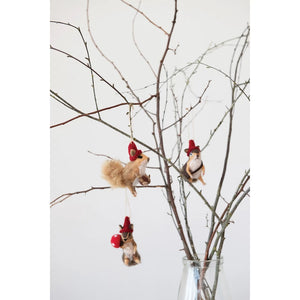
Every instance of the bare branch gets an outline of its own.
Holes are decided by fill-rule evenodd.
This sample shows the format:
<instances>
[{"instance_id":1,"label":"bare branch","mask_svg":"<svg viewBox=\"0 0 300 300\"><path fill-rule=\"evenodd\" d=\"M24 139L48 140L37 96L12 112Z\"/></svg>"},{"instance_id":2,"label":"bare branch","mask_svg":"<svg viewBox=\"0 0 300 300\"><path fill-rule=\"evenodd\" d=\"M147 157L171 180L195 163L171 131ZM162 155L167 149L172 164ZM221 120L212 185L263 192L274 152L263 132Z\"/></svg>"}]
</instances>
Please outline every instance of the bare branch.
<instances>
[{"instance_id":1,"label":"bare branch","mask_svg":"<svg viewBox=\"0 0 300 300\"><path fill-rule=\"evenodd\" d=\"M103 154L98 154L91 151L89 151L87 152L96 156L97 156L105 157L112 160L113 158L107 155ZM148 166L145 168L150 169L160 170L160 167L155 167L147 165ZM126 163L121 161L120 162L124 165L126 165ZM144 151L142 152L148 152L146 151L148 150ZM150 151L149 149L148 151Z\"/></svg>"},{"instance_id":2,"label":"bare branch","mask_svg":"<svg viewBox=\"0 0 300 300\"><path fill-rule=\"evenodd\" d=\"M227 78L231 81L230 82L234 84L234 86L238 87L239 90L243 93L246 98L250 101L250 96L245 93L244 91L236 81L234 80L227 74L223 71L213 66L201 62L200 64L206 66L206 67L214 70L222 74Z\"/></svg>"},{"instance_id":3,"label":"bare branch","mask_svg":"<svg viewBox=\"0 0 300 300\"><path fill-rule=\"evenodd\" d=\"M232 56L230 64L229 73L231 78L232 76L232 69L235 55L237 51L237 49L243 37L244 37L248 38L247 37L249 33L249 29L250 29L248 25L242 34L239 38L236 44L235 45ZM233 89L233 84L231 81L231 86ZM247 33L247 34L244 33L248 32Z\"/></svg>"},{"instance_id":4,"label":"bare branch","mask_svg":"<svg viewBox=\"0 0 300 300\"><path fill-rule=\"evenodd\" d=\"M159 65L156 86L156 123L158 132L159 142L159 149L163 157L166 157L165 152L164 145L164 141L161 128L160 111L160 81L161 73L164 61L168 52L171 39L174 29L176 23L177 11L178 13L177 6L177 0L174 0L175 4L174 15L170 32L168 38L166 46ZM188 259L192 259L192 255L186 240L176 206L174 196L172 190L172 182L169 168L167 160L164 160L164 167L166 175L167 187L166 185L167 198L170 205L174 214L175 219L177 224L177 229L183 244L186 255Z\"/></svg>"},{"instance_id":5,"label":"bare branch","mask_svg":"<svg viewBox=\"0 0 300 300\"><path fill-rule=\"evenodd\" d=\"M108 61L113 67L119 75L124 82L126 86L131 93L137 100L139 99L137 95L134 92L128 82L123 75L120 70L111 59L109 59L99 47L96 42L93 36L91 29L89 15L89 0L87 0L86 17L87 17L88 31L92 41L95 47L104 59Z\"/></svg>"},{"instance_id":6,"label":"bare branch","mask_svg":"<svg viewBox=\"0 0 300 300\"><path fill-rule=\"evenodd\" d=\"M142 52L139 47L136 41L135 34L135 29L134 31L135 25L136 16L138 15L138 14L141 1L140 0L139 5L137 11L133 19L132 24L132 36L134 44L137 50L143 59L149 67L150 68L152 72L155 77L156 79L157 77L157 75L154 70L149 61ZM121 1L125 3L125 2L121 0Z\"/></svg>"},{"instance_id":7,"label":"bare branch","mask_svg":"<svg viewBox=\"0 0 300 300\"><path fill-rule=\"evenodd\" d=\"M216 247L220 239L226 228L230 223L231 218L234 213L245 197L249 194L250 190L250 186L240 197L237 201L233 208L232 208L230 212L227 216L222 225L222 228L217 235L216 239L215 239L213 247L211 252L208 258L209 260L212 259L213 256L216 251Z\"/></svg>"},{"instance_id":8,"label":"bare branch","mask_svg":"<svg viewBox=\"0 0 300 300\"><path fill-rule=\"evenodd\" d=\"M208 260L209 252L211 244L215 235L217 231L219 226L224 223L223 219L226 213L229 212L230 209L234 201L243 190L244 187L248 181L250 177L248 175L250 171L251 170L248 170L243 177L240 184L239 185L235 194L230 203L228 203L220 218L220 219L215 228L207 244L204 258L204 262Z\"/></svg>"},{"instance_id":9,"label":"bare branch","mask_svg":"<svg viewBox=\"0 0 300 300\"><path fill-rule=\"evenodd\" d=\"M113 158L110 156L103 154L98 154L88 150L88 153L93 154L95 156L99 156L97 157L101 156L99 157L104 157L112 160ZM121 163L125 165L127 163L125 163L121 161Z\"/></svg>"},{"instance_id":10,"label":"bare branch","mask_svg":"<svg viewBox=\"0 0 300 300\"><path fill-rule=\"evenodd\" d=\"M175 71L171 76L166 78L165 80L160 82L161 86L162 86L168 82L171 79L175 77L180 73L187 69L196 64L197 65L199 66L203 59L206 55L221 47L226 46L227 46L229 42L236 40L240 38L240 35L239 37L235 37L221 42L209 47L209 48L194 61L190 63L189 63L183 67L175 70ZM134 91L138 91L147 89L156 85L156 82L154 82L143 87L134 89ZM196 68L192 71L195 72ZM230 77L230 76L225 73L226 75ZM171 50L173 49L168 49Z\"/></svg>"},{"instance_id":11,"label":"bare branch","mask_svg":"<svg viewBox=\"0 0 300 300\"><path fill-rule=\"evenodd\" d=\"M245 175L243 176L241 181L237 188L237 189L233 197L232 198L231 202L233 202L239 195L243 190L248 181L249 181L250 177L249 172L250 174L250 169L248 169L245 173Z\"/></svg>"},{"instance_id":12,"label":"bare branch","mask_svg":"<svg viewBox=\"0 0 300 300\"><path fill-rule=\"evenodd\" d=\"M154 153L160 157L165 161L170 162L171 166L174 167L180 174L180 170L158 151L158 147L154 148L150 146L142 141L136 138L132 139L138 143L145 147L150 151ZM51 97L63 105L72 110L78 113L83 114L85 114L83 112L72 105L55 92L51 90L50 90L52 94ZM85 116L93 120L101 123L106 126L123 135L129 138L130 138L130 135L118 128L107 122L102 119L99 119L95 118L91 115L89 115Z\"/></svg>"},{"instance_id":13,"label":"bare branch","mask_svg":"<svg viewBox=\"0 0 300 300\"><path fill-rule=\"evenodd\" d=\"M184 218L187 235L191 246L191 249L193 253L194 259L198 259L198 255L195 247L193 238L191 230L189 223L187 207L187 199L189 195L189 192L186 196L185 189L185 187L184 182L182 177L179 177L179 178L180 198L182 203L182 205L181 203Z\"/></svg>"},{"instance_id":14,"label":"bare branch","mask_svg":"<svg viewBox=\"0 0 300 300\"><path fill-rule=\"evenodd\" d=\"M233 118L233 105L235 102L235 91L237 86L233 84L231 95L231 103L232 107L229 111L229 124L227 140L225 156L223 166L221 177L219 183L215 200L213 208L213 211L216 211L221 192L226 173L231 143L232 130ZM247 39L248 35L247 35L244 43L239 55L239 58L236 63L235 70L235 75L233 79L234 83L236 81L237 73L237 69L239 68L239 64L240 60L244 53L244 49L246 48L247 44ZM215 224L215 218L213 215L211 219L211 224L210 231L208 237L208 241L209 241L213 232Z\"/></svg>"},{"instance_id":15,"label":"bare branch","mask_svg":"<svg viewBox=\"0 0 300 300\"><path fill-rule=\"evenodd\" d=\"M92 68L88 47L80 28L68 23L53 21L53 23L61 24L75 28L79 32L87 53L87 63L62 50L50 46L51 50L59 52L87 67L91 73L94 98L97 110L90 112L84 112L73 105L51 90L51 98L78 114L74 117L61 123L49 126L52 128L64 125L82 117L86 117L96 121L121 134L135 141L157 155L159 167L148 167L159 171L162 178L162 185L140 186L136 188L162 188L170 208L170 214L183 245L183 249L188 259L198 259L197 251L194 242L188 218L188 199L192 189L210 211L211 215L211 222L205 252L205 260L210 260L215 253L220 258L225 238L225 231L231 220L232 216L242 201L249 193L251 188L246 188L250 178L250 170L246 171L233 194L231 200L227 203L225 209L219 217L219 203L223 193L222 188L227 174L233 127L233 120L235 105L239 98L243 96L250 100L247 90L249 81L240 84L241 64L243 55L248 45L249 30L245 30L240 36L214 45L210 45L206 51L194 61L175 71L170 76L165 64L169 51L176 53L177 47L172 49L171 41L177 20L178 0L174 0L174 12L171 27L169 33L149 18L140 8L140 2L137 8L125 0L120 1L136 11L132 20L132 37L134 45L142 58L149 67L156 79L154 83L146 85L142 88L133 89L121 71L116 65L102 50L97 44L92 32L89 13L89 0L87 0L86 15L88 31L93 44L102 57L109 63L120 77L120 86L126 85L123 93ZM183 145L182 138L183 131L187 128L186 120L192 111L198 114L203 108L205 103L198 109L211 82L209 80L200 97L195 93L190 81L199 68L204 66L218 72L229 79L231 87L231 105L210 135L206 144L202 147L202 151L207 147L217 131L225 122L225 118L229 115L229 125L225 149L225 155L214 202L207 198L197 186L185 180L182 175L180 157ZM129 106L130 126L133 119L142 110L152 122L153 146L133 137L132 125L129 133L113 125L116 120L106 121L100 118L100 112L117 108L125 105ZM165 47L162 52L157 71L152 66L141 50L136 39L135 23L138 15L143 16L147 21L167 35ZM218 68L202 62L208 54L221 47L228 46L230 41L236 41L231 60L229 74ZM94 76L108 86L121 97L124 102L99 109L97 105ZM50 202L50 207L63 202L73 196L79 194L85 194L91 191L110 189L110 186L101 186L64 194ZM166 130L174 126L176 136L176 143L172 150L170 158L166 153L165 140ZM172 80L177 74L184 75L185 84L180 96L176 95ZM155 95L151 94L148 99L141 101L136 91L142 90L145 95L149 88L155 89ZM179 200L174 192L173 171L178 172L179 191L180 195ZM173 95L174 119L169 122L166 117L170 104L169 99ZM186 111L186 95L190 90L193 100ZM215 294L218 279L216 275L213 287L207 286L211 295ZM137 112L131 116L131 110L134 106L138 106ZM92 154L112 159L110 156L88 152ZM127 101L127 95L133 96L133 102ZM178 157L173 159L174 151ZM164 91L167 95L163 100ZM151 104L155 104L155 111ZM170 124L165 126L166 121ZM195 116L188 119L193 120ZM189 191L185 193L188 186ZM98 118L94 115L98 113ZM226 195L226 200L230 199Z\"/></svg>"},{"instance_id":16,"label":"bare branch","mask_svg":"<svg viewBox=\"0 0 300 300\"><path fill-rule=\"evenodd\" d=\"M49 21L52 23L64 25L69 26L76 29L79 33L85 47L87 55L86 60L87 58L90 67L92 68L92 65L89 51L86 40L85 40L81 31L80 27L76 27L76 26L69 23L62 22L58 21ZM99 110L95 88L94 75L93 71L91 70L90 69L92 83L92 87L96 110ZM100 112L98 112L98 116L100 120L101 119L100 114Z\"/></svg>"},{"instance_id":17,"label":"bare branch","mask_svg":"<svg viewBox=\"0 0 300 300\"><path fill-rule=\"evenodd\" d=\"M50 126L50 128L58 127L59 126L64 125L81 117L87 117L94 114L104 111L116 108L122 106L127 105L131 106L132 105L142 105L148 101L149 101L154 97L156 96L152 95L149 98L139 103L121 103L108 107L97 110L92 112L81 114L66 121Z\"/></svg>"},{"instance_id":18,"label":"bare branch","mask_svg":"<svg viewBox=\"0 0 300 300\"><path fill-rule=\"evenodd\" d=\"M67 57L71 58L76 61L83 65L89 69L95 74L104 82L110 87L118 94L123 98L125 102L129 104L128 100L124 97L124 96L114 85L114 84L109 83L106 79L97 72L90 66L79 59L68 53L64 51L54 47L51 45L50 44L50 49L61 53L66 55Z\"/></svg>"},{"instance_id":19,"label":"bare branch","mask_svg":"<svg viewBox=\"0 0 300 300\"><path fill-rule=\"evenodd\" d=\"M137 11L136 12L140 14L148 21L153 25L163 32L165 33L163 34L169 35L162 27L158 25L154 22L141 11L137 8L133 6L133 5L129 3L124 0L121 0L121 2L122 2L133 9Z\"/></svg>"},{"instance_id":20,"label":"bare branch","mask_svg":"<svg viewBox=\"0 0 300 300\"><path fill-rule=\"evenodd\" d=\"M209 80L207 85L202 94L198 99L198 100L194 105L190 107L186 113L179 118L173 123L169 125L162 129L162 131L166 130L173 126L177 123L182 121L191 111L201 103L202 99L202 98L204 95L210 84L211 80Z\"/></svg>"},{"instance_id":21,"label":"bare branch","mask_svg":"<svg viewBox=\"0 0 300 300\"><path fill-rule=\"evenodd\" d=\"M230 202L226 207L222 214L220 218L220 220L217 224L207 244L204 258L204 262L206 262L208 259L210 247L214 237L218 229L218 228L222 222L222 220L225 215L225 214L228 210L230 206Z\"/></svg>"},{"instance_id":22,"label":"bare branch","mask_svg":"<svg viewBox=\"0 0 300 300\"><path fill-rule=\"evenodd\" d=\"M109 186L105 186L101 187L92 187L88 189L85 190L68 193L63 194L52 201L50 203L50 207L51 207L64 201L70 197L74 195L81 194L85 194L91 191L98 190L111 189L111 187ZM150 185L146 186L136 186L136 188L163 188L166 186L162 185Z\"/></svg>"},{"instance_id":23,"label":"bare branch","mask_svg":"<svg viewBox=\"0 0 300 300\"><path fill-rule=\"evenodd\" d=\"M208 140L204 146L202 147L201 151L204 151L205 149L209 144L216 132L223 123L225 119L228 114L234 107L236 103L240 97L242 93L242 91L240 94L234 101L231 105L231 106L226 112L222 118L219 122L215 129L210 133L210 136ZM243 91L245 90L249 82L248 80L247 82L244 86Z\"/></svg>"}]
</instances>

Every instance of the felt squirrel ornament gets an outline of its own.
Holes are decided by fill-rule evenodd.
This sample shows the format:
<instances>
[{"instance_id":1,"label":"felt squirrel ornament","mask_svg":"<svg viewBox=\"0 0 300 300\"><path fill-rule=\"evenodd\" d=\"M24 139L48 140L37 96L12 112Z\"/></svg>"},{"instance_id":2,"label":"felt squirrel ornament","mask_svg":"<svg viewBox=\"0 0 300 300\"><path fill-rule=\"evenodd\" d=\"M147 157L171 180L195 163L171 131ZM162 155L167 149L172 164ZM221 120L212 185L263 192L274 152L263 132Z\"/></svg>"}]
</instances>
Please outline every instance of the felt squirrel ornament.
<instances>
[{"instance_id":1,"label":"felt squirrel ornament","mask_svg":"<svg viewBox=\"0 0 300 300\"><path fill-rule=\"evenodd\" d=\"M189 148L184 150L189 158L189 159L184 165L182 168L182 173L185 178L190 182L195 182L199 179L204 186L205 184L203 178L201 177L205 175L205 168L203 163L201 159L201 153L200 148L199 146L195 146L195 144L193 140L189 140Z\"/></svg>"},{"instance_id":2,"label":"felt squirrel ornament","mask_svg":"<svg viewBox=\"0 0 300 300\"><path fill-rule=\"evenodd\" d=\"M130 219L127 215L124 220L124 224L123 226L119 225L120 227L120 231L118 231L122 234L116 234L112 236L111 241L112 246L116 248L120 248L123 250L122 259L123 263L127 266L133 266L138 264L142 261L140 255L137 250L137 245L133 238L132 231L133 233L133 224L130 223Z\"/></svg>"},{"instance_id":3,"label":"felt squirrel ornament","mask_svg":"<svg viewBox=\"0 0 300 300\"><path fill-rule=\"evenodd\" d=\"M134 142L131 142L128 147L130 162L123 166L119 160L110 160L105 162L102 168L102 172L104 179L108 181L112 187L128 188L135 197L137 195L135 187L138 182L144 186L148 185L150 182L150 175L145 174L147 164L150 160L147 156L143 154L141 150L138 150Z\"/></svg>"}]
</instances>

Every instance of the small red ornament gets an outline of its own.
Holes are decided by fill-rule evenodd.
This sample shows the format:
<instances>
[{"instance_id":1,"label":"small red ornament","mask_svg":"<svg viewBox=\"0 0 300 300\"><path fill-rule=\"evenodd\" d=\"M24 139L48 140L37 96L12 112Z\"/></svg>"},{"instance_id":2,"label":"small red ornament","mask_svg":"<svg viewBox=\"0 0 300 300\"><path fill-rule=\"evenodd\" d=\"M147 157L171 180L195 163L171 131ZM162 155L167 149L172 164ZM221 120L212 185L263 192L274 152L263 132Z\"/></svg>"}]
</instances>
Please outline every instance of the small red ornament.
<instances>
[{"instance_id":1,"label":"small red ornament","mask_svg":"<svg viewBox=\"0 0 300 300\"><path fill-rule=\"evenodd\" d=\"M120 234L116 234L112 236L111 241L111 245L116 248L119 248L120 246L121 240L121 236Z\"/></svg>"},{"instance_id":2,"label":"small red ornament","mask_svg":"<svg viewBox=\"0 0 300 300\"><path fill-rule=\"evenodd\" d=\"M130 161L135 161L137 158L142 152L141 150L138 150L134 142L133 141L129 144L128 149L129 157Z\"/></svg>"},{"instance_id":3,"label":"small red ornament","mask_svg":"<svg viewBox=\"0 0 300 300\"><path fill-rule=\"evenodd\" d=\"M130 220L131 219L127 216L126 215L124 222L124 224L122 228L119 232L122 233L132 233L133 231L133 230L130 225L131 225Z\"/></svg>"},{"instance_id":4,"label":"small red ornament","mask_svg":"<svg viewBox=\"0 0 300 300\"><path fill-rule=\"evenodd\" d=\"M195 149L198 149L200 152L200 150L199 146L195 146L194 140L189 140L189 147L187 152L187 156L189 156L191 151Z\"/></svg>"}]
</instances>

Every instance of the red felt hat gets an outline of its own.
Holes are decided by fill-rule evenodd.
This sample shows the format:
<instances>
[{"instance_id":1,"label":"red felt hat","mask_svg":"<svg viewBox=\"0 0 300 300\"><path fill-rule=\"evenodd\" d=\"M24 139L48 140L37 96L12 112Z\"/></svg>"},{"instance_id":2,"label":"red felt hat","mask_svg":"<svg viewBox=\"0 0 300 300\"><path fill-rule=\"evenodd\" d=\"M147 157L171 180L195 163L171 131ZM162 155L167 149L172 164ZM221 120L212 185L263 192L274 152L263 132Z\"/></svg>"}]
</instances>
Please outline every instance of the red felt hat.
<instances>
[{"instance_id":1,"label":"red felt hat","mask_svg":"<svg viewBox=\"0 0 300 300\"><path fill-rule=\"evenodd\" d=\"M123 228L119 231L120 233L127 232L125 233L132 232L133 232L133 229L129 226L131 225L130 222L130 218L127 216L126 215L124 222Z\"/></svg>"},{"instance_id":2,"label":"red felt hat","mask_svg":"<svg viewBox=\"0 0 300 300\"><path fill-rule=\"evenodd\" d=\"M197 149L200 151L200 150L199 146L195 146L194 140L189 140L189 147L187 152L187 156L189 156L191 151Z\"/></svg>"},{"instance_id":3,"label":"red felt hat","mask_svg":"<svg viewBox=\"0 0 300 300\"><path fill-rule=\"evenodd\" d=\"M134 142L133 141L129 144L128 149L128 150L130 161L133 161L137 159L137 157L143 152L140 150L138 150Z\"/></svg>"},{"instance_id":4,"label":"red felt hat","mask_svg":"<svg viewBox=\"0 0 300 300\"><path fill-rule=\"evenodd\" d=\"M116 248L119 248L120 246L121 240L121 236L120 234L116 234L112 236L111 241L111 245Z\"/></svg>"}]
</instances>

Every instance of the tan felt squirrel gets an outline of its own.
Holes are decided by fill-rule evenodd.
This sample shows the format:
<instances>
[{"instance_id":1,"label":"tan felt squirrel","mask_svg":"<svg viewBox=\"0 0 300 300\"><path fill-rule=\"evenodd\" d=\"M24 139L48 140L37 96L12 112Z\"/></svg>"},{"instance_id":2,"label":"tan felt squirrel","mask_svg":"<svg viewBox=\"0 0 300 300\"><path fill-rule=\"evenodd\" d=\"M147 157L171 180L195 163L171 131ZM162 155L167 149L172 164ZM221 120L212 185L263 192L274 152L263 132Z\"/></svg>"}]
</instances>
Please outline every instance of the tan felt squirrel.
<instances>
[{"instance_id":1,"label":"tan felt squirrel","mask_svg":"<svg viewBox=\"0 0 300 300\"><path fill-rule=\"evenodd\" d=\"M104 179L108 181L112 187L128 188L135 197L137 194L135 188L138 182L144 186L150 184L150 174L149 176L145 174L146 167L148 162L149 162L149 158L140 151L136 149L136 147L133 142L129 146L129 153L131 161L124 166L122 164L119 160L110 160L105 162L102 168L102 172Z\"/></svg>"},{"instance_id":2,"label":"tan felt squirrel","mask_svg":"<svg viewBox=\"0 0 300 300\"><path fill-rule=\"evenodd\" d=\"M194 141L190 139L189 144L189 148L185 150L185 151L189 157L189 159L185 164L182 169L182 173L185 178L190 182L195 182L198 180L200 180L204 186L206 184L203 179L202 176L206 175L205 174L205 168L203 163L201 159L201 154L199 146L195 146Z\"/></svg>"}]
</instances>

